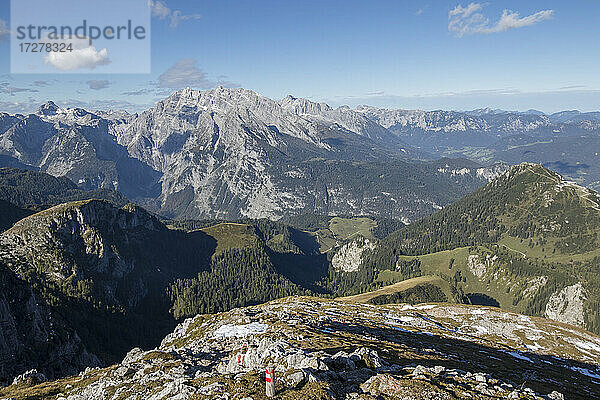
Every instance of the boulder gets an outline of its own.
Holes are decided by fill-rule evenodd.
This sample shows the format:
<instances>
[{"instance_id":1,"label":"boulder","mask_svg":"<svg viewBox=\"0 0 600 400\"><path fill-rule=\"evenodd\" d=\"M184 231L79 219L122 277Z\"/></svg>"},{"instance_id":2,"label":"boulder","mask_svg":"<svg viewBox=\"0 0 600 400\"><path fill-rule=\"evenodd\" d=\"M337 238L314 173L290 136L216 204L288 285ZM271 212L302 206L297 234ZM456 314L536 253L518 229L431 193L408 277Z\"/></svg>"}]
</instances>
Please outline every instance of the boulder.
<instances>
[{"instance_id":1,"label":"boulder","mask_svg":"<svg viewBox=\"0 0 600 400\"><path fill-rule=\"evenodd\" d=\"M140 361L144 354L144 352L141 348L137 347L129 351L126 355L122 362L122 365L130 365L139 361Z\"/></svg>"},{"instance_id":2,"label":"boulder","mask_svg":"<svg viewBox=\"0 0 600 400\"><path fill-rule=\"evenodd\" d=\"M303 370L299 370L297 371L293 371L287 374L284 378L285 381L288 387L297 388L301 386L301 384L305 382L306 378L305 372Z\"/></svg>"},{"instance_id":3,"label":"boulder","mask_svg":"<svg viewBox=\"0 0 600 400\"><path fill-rule=\"evenodd\" d=\"M362 347L364 348L359 348L349 355L349 358L356 362L361 360L365 363L368 368L372 369L377 370L381 368L387 364L384 360L380 358L376 350Z\"/></svg>"},{"instance_id":4,"label":"boulder","mask_svg":"<svg viewBox=\"0 0 600 400\"><path fill-rule=\"evenodd\" d=\"M548 400L564 400L565 398L563 394L559 392L555 391L552 392L546 396Z\"/></svg>"},{"instance_id":5,"label":"boulder","mask_svg":"<svg viewBox=\"0 0 600 400\"><path fill-rule=\"evenodd\" d=\"M36 369L32 369L14 378L12 384L15 385L26 384L32 386L42 383L47 381L45 374L39 373Z\"/></svg>"}]
</instances>

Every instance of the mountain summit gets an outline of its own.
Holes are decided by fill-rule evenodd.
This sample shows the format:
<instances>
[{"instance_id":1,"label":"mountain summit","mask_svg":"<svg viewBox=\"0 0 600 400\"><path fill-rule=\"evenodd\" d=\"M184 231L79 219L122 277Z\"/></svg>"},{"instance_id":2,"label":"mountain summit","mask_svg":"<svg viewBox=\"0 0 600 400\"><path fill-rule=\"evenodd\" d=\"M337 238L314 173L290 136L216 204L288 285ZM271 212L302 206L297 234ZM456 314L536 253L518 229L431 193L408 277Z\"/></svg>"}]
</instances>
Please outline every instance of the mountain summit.
<instances>
[{"instance_id":1,"label":"mountain summit","mask_svg":"<svg viewBox=\"0 0 600 400\"><path fill-rule=\"evenodd\" d=\"M578 329L547 320L533 318L484 307L430 304L420 305L371 306L303 297L292 297L261 305L236 309L226 313L198 315L183 322L153 350L132 349L120 363L103 369L91 369L79 376L27 388L27 392L39 399L51 394L67 400L131 398L142 396L151 399L172 399L265 398L265 367L273 368L277 398L335 400L339 399L390 400L473 399L491 400L500 398L532 400L584 399L598 396L596 361L599 355L600 338ZM22 387L17 384L0 390L0 396L12 396Z\"/></svg>"},{"instance_id":2,"label":"mountain summit","mask_svg":"<svg viewBox=\"0 0 600 400\"><path fill-rule=\"evenodd\" d=\"M442 276L454 285L466 301L496 306L533 315L541 315L596 331L600 328L600 318L597 311L600 297L600 277L597 272L600 243L600 194L566 180L559 175L537 164L524 163L513 167L493 181L457 202L436 213L392 234L380 243L365 265L372 268L398 270L404 267L417 265L420 274Z\"/></svg>"}]
</instances>

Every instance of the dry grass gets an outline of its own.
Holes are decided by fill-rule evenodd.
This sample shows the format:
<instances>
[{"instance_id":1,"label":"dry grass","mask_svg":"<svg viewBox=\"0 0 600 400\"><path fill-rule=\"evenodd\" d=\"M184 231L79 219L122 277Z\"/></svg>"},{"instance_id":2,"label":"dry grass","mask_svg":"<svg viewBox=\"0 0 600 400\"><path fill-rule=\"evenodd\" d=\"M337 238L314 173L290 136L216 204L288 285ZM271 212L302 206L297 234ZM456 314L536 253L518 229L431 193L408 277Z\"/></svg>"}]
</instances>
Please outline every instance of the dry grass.
<instances>
[{"instance_id":1,"label":"dry grass","mask_svg":"<svg viewBox=\"0 0 600 400\"><path fill-rule=\"evenodd\" d=\"M436 276L421 276L396 283L371 292L368 292L352 296L343 297L338 299L339 300L357 303L366 303L376 297L383 295L388 295L406 290L424 284L431 284L440 287L446 295L450 294L449 298L451 298L451 292L448 283L441 278Z\"/></svg>"}]
</instances>

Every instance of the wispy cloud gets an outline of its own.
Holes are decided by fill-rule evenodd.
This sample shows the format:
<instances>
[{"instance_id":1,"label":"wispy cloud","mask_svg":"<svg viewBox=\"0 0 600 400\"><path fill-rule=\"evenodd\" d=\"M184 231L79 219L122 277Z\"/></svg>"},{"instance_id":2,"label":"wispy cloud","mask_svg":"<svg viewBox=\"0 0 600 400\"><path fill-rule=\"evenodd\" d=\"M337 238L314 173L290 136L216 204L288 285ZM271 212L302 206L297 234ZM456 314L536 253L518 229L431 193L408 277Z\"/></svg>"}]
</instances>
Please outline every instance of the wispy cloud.
<instances>
[{"instance_id":1,"label":"wispy cloud","mask_svg":"<svg viewBox=\"0 0 600 400\"><path fill-rule=\"evenodd\" d=\"M37 87L42 87L50 85L51 84L47 81L43 80L37 80L33 82L33 85Z\"/></svg>"},{"instance_id":2,"label":"wispy cloud","mask_svg":"<svg viewBox=\"0 0 600 400\"><path fill-rule=\"evenodd\" d=\"M204 89L212 87L213 83L207 78L207 74L198 67L195 59L180 59L175 64L162 74L159 77L159 87L164 88L175 88L192 87Z\"/></svg>"},{"instance_id":3,"label":"wispy cloud","mask_svg":"<svg viewBox=\"0 0 600 400\"><path fill-rule=\"evenodd\" d=\"M426 5L418 9L415 13L416 16L420 16L421 15L425 12L428 7L428 5Z\"/></svg>"},{"instance_id":4,"label":"wispy cloud","mask_svg":"<svg viewBox=\"0 0 600 400\"><path fill-rule=\"evenodd\" d=\"M154 94L155 90L154 88L142 88L142 89L126 91L121 93L122 95L131 96L139 96L143 95Z\"/></svg>"},{"instance_id":5,"label":"wispy cloud","mask_svg":"<svg viewBox=\"0 0 600 400\"><path fill-rule=\"evenodd\" d=\"M502 32L514 29L533 25L542 21L550 19L554 14L554 10L543 10L527 16L523 17L517 12L505 9L502 14L499 20L493 23L481 12L485 4L477 3L471 3L465 7L458 5L448 13L448 30L458 37L470 34L486 34Z\"/></svg>"},{"instance_id":6,"label":"wispy cloud","mask_svg":"<svg viewBox=\"0 0 600 400\"><path fill-rule=\"evenodd\" d=\"M151 11L152 16L157 18L161 20L169 20L171 28L176 28L181 21L192 20L192 19L196 20L201 18L201 14L194 14L184 15L181 11L177 10L172 10L163 2L159 0L149 0L148 4L149 4Z\"/></svg>"},{"instance_id":7,"label":"wispy cloud","mask_svg":"<svg viewBox=\"0 0 600 400\"><path fill-rule=\"evenodd\" d=\"M230 87L235 87L240 85L224 80L222 75L218 81L214 81L209 79L206 73L199 68L195 59L179 59L175 64L158 77L158 87L163 88L178 89L188 87L202 89L209 89L219 85Z\"/></svg>"},{"instance_id":8,"label":"wispy cloud","mask_svg":"<svg viewBox=\"0 0 600 400\"><path fill-rule=\"evenodd\" d=\"M36 89L18 87L16 87L12 85L8 82L0 82L0 93L4 94L8 94L9 96L13 96L17 93L26 92L35 93L40 92Z\"/></svg>"},{"instance_id":9,"label":"wispy cloud","mask_svg":"<svg viewBox=\"0 0 600 400\"><path fill-rule=\"evenodd\" d=\"M560 90L569 90L580 89L584 89L587 87L584 85L571 85L569 86L564 86L557 89Z\"/></svg>"},{"instance_id":10,"label":"wispy cloud","mask_svg":"<svg viewBox=\"0 0 600 400\"><path fill-rule=\"evenodd\" d=\"M95 90L99 90L107 88L110 86L110 82L107 80L89 80L85 82L89 87L90 89Z\"/></svg>"}]
</instances>

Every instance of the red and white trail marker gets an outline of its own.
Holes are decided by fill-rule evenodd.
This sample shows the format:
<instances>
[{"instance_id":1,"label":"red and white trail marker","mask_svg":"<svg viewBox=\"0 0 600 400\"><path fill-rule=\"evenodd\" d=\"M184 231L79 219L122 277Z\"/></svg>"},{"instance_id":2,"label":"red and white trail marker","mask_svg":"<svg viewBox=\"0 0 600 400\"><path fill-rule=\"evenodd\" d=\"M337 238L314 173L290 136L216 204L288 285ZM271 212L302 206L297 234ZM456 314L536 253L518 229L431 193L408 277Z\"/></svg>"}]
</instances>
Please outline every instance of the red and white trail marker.
<instances>
[{"instance_id":1,"label":"red and white trail marker","mask_svg":"<svg viewBox=\"0 0 600 400\"><path fill-rule=\"evenodd\" d=\"M273 367L269 366L267 367L266 368L266 375L265 373L266 379L266 396L269 397L273 397L275 396L275 392L274 375Z\"/></svg>"}]
</instances>

